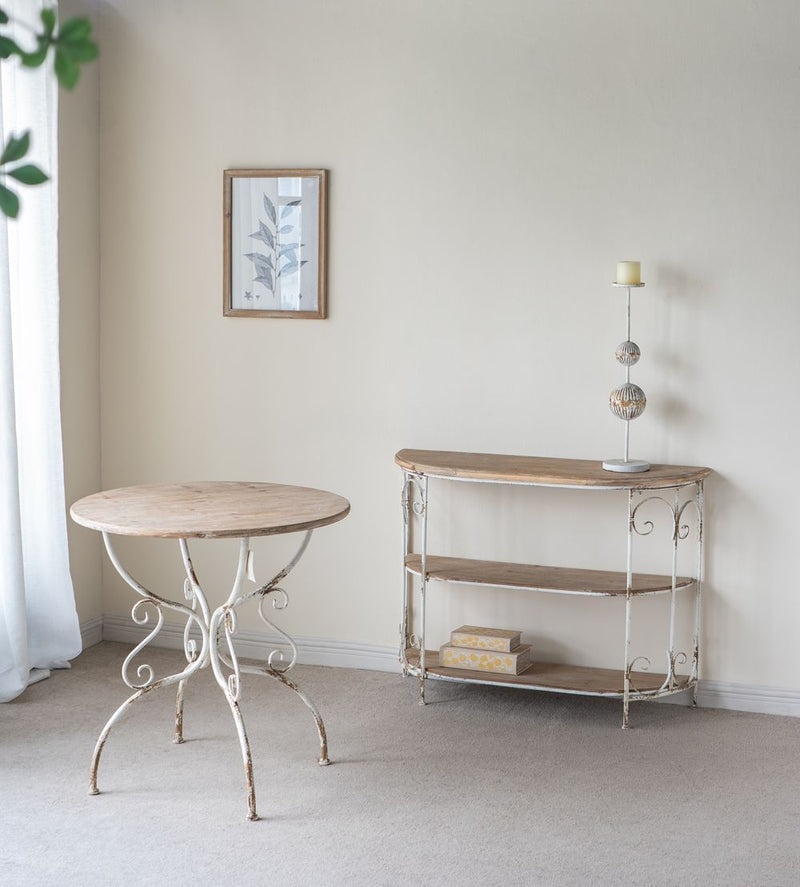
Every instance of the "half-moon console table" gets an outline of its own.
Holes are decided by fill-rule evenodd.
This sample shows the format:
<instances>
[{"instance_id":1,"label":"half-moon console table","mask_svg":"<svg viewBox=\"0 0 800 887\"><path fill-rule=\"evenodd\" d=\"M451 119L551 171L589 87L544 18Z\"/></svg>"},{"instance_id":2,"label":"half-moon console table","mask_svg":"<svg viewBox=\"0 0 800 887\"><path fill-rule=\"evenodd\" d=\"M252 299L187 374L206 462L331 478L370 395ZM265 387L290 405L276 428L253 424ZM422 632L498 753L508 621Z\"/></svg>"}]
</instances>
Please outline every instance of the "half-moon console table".
<instances>
[{"instance_id":1,"label":"half-moon console table","mask_svg":"<svg viewBox=\"0 0 800 887\"><path fill-rule=\"evenodd\" d=\"M703 551L703 482L712 469L654 464L649 471L630 474L606 472L598 461L403 449L396 454L395 461L403 470L404 565L400 657L403 672L419 677L419 702L424 705L427 679L527 688L537 690L623 699L623 728L628 726L630 700L649 700L690 689L695 704L699 664ZM618 572L479 560L438 555L428 551L428 495L430 480L510 484L555 488L618 491L627 497L627 558L625 569ZM431 582L446 582L564 594L623 598L625 602L624 666L622 670L535 662L520 675L505 675L440 666L438 650L426 650L426 606ZM637 596L669 594L669 628L665 674L649 672L649 660L631 653L632 600ZM642 519L641 507L656 500L668 508L672 565L671 576L632 572L634 538L652 533L654 521ZM676 599L679 593L694 595L694 624L691 654L678 650L676 643ZM679 544L694 535L696 551L694 576L677 575ZM689 510L695 512L696 534L690 531ZM689 674L678 674L678 667L687 663Z\"/></svg>"},{"instance_id":2,"label":"half-moon console table","mask_svg":"<svg viewBox=\"0 0 800 887\"><path fill-rule=\"evenodd\" d=\"M231 709L242 752L246 780L249 820L258 820L250 745L239 706L242 673L261 674L274 678L299 695L314 717L319 738L321 766L329 763L326 732L322 719L312 700L286 676L296 662L297 650L291 638L269 621L263 610L267 603L280 610L288 604L288 596L281 584L305 552L314 529L342 520L351 509L347 500L335 494L310 488L266 483L222 482L141 485L102 492L81 499L71 507L71 516L77 523L101 532L109 557L120 576L140 597L133 606L132 617L137 624L146 625L155 614L155 625L126 658L122 667L122 679L134 692L111 716L98 738L90 769L90 794L99 794L97 775L101 754L111 729L136 701L154 690L177 683L177 694L174 743L183 743L184 690L187 680L200 670L209 666ZM183 586L184 602L172 601L145 588L126 571L112 547L111 534L178 539L186 577ZM238 538L239 546L238 563L231 593L213 610L199 581L188 550L189 538ZM283 638L293 653L287 660L280 649L272 649L261 667L239 663L234 647L238 607L254 599L258 601L258 613L265 624ZM177 673L156 680L152 666L140 663L134 676L129 673L136 657L162 629L165 609L175 612L185 619L184 644L186 667ZM267 583L255 582L250 537L302 532L304 536L293 559Z\"/></svg>"}]
</instances>

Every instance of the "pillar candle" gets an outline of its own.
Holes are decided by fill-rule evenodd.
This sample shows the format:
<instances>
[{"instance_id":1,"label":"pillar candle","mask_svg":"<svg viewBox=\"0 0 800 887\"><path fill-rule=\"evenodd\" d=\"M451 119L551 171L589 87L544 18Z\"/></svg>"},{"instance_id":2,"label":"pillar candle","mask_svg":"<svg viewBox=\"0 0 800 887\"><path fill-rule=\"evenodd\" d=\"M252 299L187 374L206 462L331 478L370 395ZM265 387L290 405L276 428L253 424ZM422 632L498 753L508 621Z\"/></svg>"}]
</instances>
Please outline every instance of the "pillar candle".
<instances>
[{"instance_id":1,"label":"pillar candle","mask_svg":"<svg viewBox=\"0 0 800 887\"><path fill-rule=\"evenodd\" d=\"M641 283L641 266L639 261L622 261L617 263L617 272L616 283L626 285L636 285Z\"/></svg>"}]
</instances>

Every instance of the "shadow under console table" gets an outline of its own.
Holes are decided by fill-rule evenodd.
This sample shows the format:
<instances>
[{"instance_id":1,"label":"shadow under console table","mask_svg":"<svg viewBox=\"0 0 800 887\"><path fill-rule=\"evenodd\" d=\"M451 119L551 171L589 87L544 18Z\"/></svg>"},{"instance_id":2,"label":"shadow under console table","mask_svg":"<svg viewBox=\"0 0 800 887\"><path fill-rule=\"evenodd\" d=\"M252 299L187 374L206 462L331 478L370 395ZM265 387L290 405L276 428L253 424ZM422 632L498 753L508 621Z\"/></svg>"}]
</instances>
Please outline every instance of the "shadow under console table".
<instances>
[{"instance_id":1,"label":"shadow under console table","mask_svg":"<svg viewBox=\"0 0 800 887\"><path fill-rule=\"evenodd\" d=\"M425 704L425 683L427 679L494 685L623 699L623 728L628 727L629 701L646 700L690 690L695 704L699 665L703 552L703 480L713 472L708 468L655 464L646 472L627 474L606 472L598 461L403 449L394 458L403 471L404 565L400 657L403 673L419 677L419 704ZM428 496L430 479L573 489L619 491L627 496L627 557L624 571L611 571L501 562L435 555L428 551ZM564 594L623 598L625 602L625 632L623 669L612 669L537 662L518 675L479 672L440 666L438 650L426 650L426 603L431 581ZM650 673L647 657L631 655L632 601L636 596L669 594L669 633L666 653L667 673ZM644 520L638 510L648 502L661 501L669 510L672 570L670 576L632 572L634 537L650 535L654 528L653 520ZM676 647L676 600L678 593L694 594L694 623L691 654L687 655ZM696 549L694 576L677 575L679 544L695 535ZM687 508L696 514L696 534L689 530ZM677 668L688 663L689 674L678 675ZM414 585L418 582L418 608L414 606ZM418 546L412 546L418 529Z\"/></svg>"}]
</instances>

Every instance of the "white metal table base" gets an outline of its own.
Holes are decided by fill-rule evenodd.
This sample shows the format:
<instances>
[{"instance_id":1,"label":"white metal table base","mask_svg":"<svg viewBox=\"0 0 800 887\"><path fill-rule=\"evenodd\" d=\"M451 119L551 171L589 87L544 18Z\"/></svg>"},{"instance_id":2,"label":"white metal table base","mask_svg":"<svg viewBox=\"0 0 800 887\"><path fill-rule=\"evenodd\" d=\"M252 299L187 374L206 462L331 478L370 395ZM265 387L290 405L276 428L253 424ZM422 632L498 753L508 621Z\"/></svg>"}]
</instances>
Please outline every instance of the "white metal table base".
<instances>
[{"instance_id":1,"label":"white metal table base","mask_svg":"<svg viewBox=\"0 0 800 887\"><path fill-rule=\"evenodd\" d=\"M276 610L284 609L288 604L288 595L280 585L301 558L311 538L312 530L307 530L293 560L267 583L251 589L244 588L251 551L249 538L240 539L238 563L232 590L226 601L212 612L199 582L189 554L186 538L179 540L186 575L184 592L187 604L171 601L152 592L135 580L123 567L114 550L108 533L103 532L103 539L110 559L123 580L141 596L132 607L132 618L139 626L150 622L151 606L156 612L156 624L146 637L125 658L122 668L122 680L134 691L110 717L96 743L90 769L90 794L99 794L97 777L100 758L110 731L135 702L154 690L177 683L174 743L183 743L184 693L186 683L196 672L209 666L230 707L240 744L245 773L248 804L247 820L258 820L250 745L239 705L242 673L264 675L274 678L297 694L313 715L320 742L319 765L329 765L326 730L318 710L310 698L285 675L296 664L297 648L292 638L272 623L265 614L264 607L268 600ZM237 630L237 607L254 598L258 598L258 613L265 625L283 638L292 650L288 661L281 649L270 650L263 667L240 664L232 642ZM128 674L134 659L160 633L164 620L164 610L178 611L185 619L184 648L187 664L182 671L157 680L151 665L141 664L136 668L136 681ZM193 629L200 634L200 649L191 634Z\"/></svg>"}]
</instances>

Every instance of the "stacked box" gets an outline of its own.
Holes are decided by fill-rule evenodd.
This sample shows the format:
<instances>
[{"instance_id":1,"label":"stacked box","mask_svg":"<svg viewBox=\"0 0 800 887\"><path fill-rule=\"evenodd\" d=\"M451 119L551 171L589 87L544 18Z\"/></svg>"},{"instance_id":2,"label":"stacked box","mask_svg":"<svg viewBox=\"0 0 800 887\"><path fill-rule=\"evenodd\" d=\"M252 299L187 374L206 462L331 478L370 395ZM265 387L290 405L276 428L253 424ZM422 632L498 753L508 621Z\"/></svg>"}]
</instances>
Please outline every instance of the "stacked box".
<instances>
[{"instance_id":1,"label":"stacked box","mask_svg":"<svg viewBox=\"0 0 800 887\"><path fill-rule=\"evenodd\" d=\"M494 629L465 625L451 632L451 642L441 647L440 654L440 665L448 667L514 675L520 674L531 665L531 645L520 644L521 632L502 629Z\"/></svg>"},{"instance_id":2,"label":"stacked box","mask_svg":"<svg viewBox=\"0 0 800 887\"><path fill-rule=\"evenodd\" d=\"M521 632L502 629L485 628L471 625L465 625L451 632L451 645L456 646L505 652L513 650L520 645Z\"/></svg>"}]
</instances>

